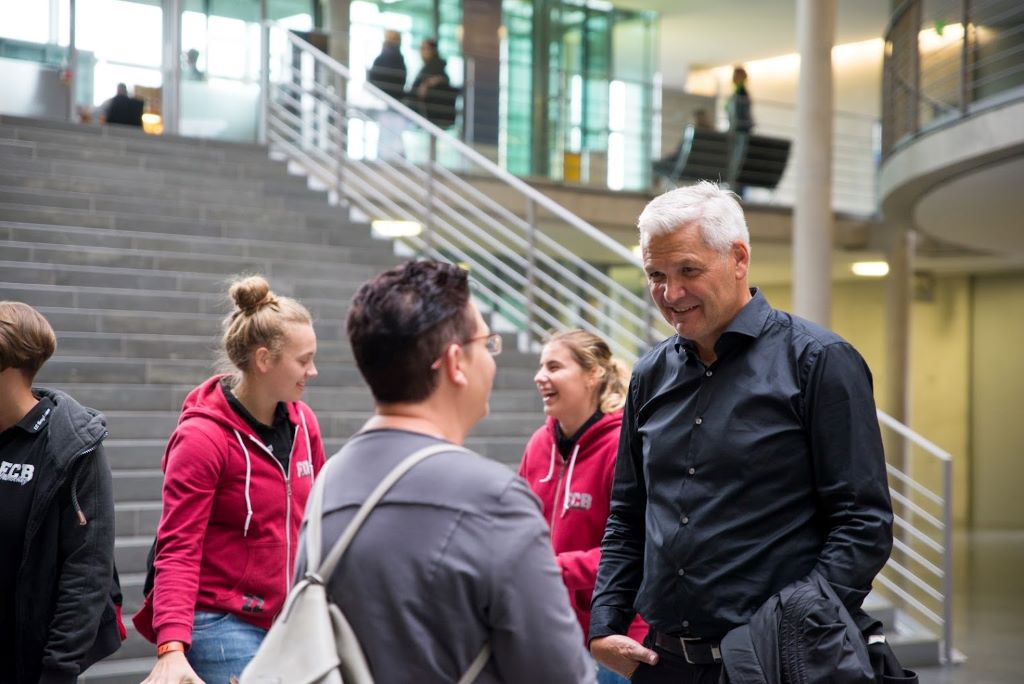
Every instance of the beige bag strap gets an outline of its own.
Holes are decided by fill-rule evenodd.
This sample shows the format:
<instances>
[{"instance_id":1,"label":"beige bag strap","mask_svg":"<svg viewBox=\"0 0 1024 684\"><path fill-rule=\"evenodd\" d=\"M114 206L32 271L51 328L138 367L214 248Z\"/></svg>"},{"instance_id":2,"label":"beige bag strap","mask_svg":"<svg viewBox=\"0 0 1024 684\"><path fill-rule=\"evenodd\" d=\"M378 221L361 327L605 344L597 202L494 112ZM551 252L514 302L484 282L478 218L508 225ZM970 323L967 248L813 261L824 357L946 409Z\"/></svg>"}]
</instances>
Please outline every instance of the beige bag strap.
<instances>
[{"instance_id":1,"label":"beige bag strap","mask_svg":"<svg viewBox=\"0 0 1024 684\"><path fill-rule=\"evenodd\" d=\"M360 507L354 517L318 568L316 572L319 578L329 578L354 537L377 504L396 482L418 463L436 454L457 451L472 453L468 450L452 444L441 444L425 447L408 456L390 471L374 489ZM322 471L319 479L320 489L313 493L314 498L310 509L307 530L307 568L316 567L320 556L320 548L324 482L326 478ZM324 471L330 462L324 466ZM315 542L315 546L309 542Z\"/></svg>"},{"instance_id":2,"label":"beige bag strap","mask_svg":"<svg viewBox=\"0 0 1024 684\"><path fill-rule=\"evenodd\" d=\"M315 579L323 584L323 578L329 578L354 537L373 509L396 482L421 461L440 453L459 451L472 454L468 449L450 444L426 446L404 459L387 474L369 495L324 560L320 564L323 502L327 470L333 459L327 460L314 485L310 507L308 512L306 536L307 568L318 567ZM491 646L489 642L484 645L457 684L471 684L485 667L491 655Z\"/></svg>"}]
</instances>

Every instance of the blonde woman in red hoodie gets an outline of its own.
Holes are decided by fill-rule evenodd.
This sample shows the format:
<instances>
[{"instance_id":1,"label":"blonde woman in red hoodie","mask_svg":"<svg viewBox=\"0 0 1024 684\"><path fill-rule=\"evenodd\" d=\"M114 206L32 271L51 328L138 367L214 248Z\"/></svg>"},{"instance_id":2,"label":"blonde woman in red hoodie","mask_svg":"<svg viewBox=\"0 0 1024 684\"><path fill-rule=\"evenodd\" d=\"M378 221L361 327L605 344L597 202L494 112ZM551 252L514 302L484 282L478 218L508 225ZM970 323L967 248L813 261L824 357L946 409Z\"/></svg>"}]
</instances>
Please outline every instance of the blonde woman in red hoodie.
<instances>
[{"instance_id":1,"label":"blonde woman in red hoodie","mask_svg":"<svg viewBox=\"0 0 1024 684\"><path fill-rule=\"evenodd\" d=\"M154 551L155 584L134 621L139 632L157 645L158 659L145 684L227 684L231 676L238 676L255 651L283 603L291 583L301 519L313 480L325 461L317 420L309 407L300 401L308 381L315 377L316 338L309 312L294 299L276 296L262 277L252 276L233 282L229 294L237 306L224 322L223 350L237 372L214 376L190 392L164 454L163 510Z\"/></svg>"},{"instance_id":2,"label":"blonde woman in red hoodie","mask_svg":"<svg viewBox=\"0 0 1024 684\"><path fill-rule=\"evenodd\" d=\"M552 543L573 608L586 635L589 629L590 607L600 556L600 545L608 516L618 441L629 376L629 366L612 355L607 342L595 335L579 329L554 334L545 345L534 381L541 396L547 420L528 441L519 472L542 502L544 516L550 526ZM648 628L638 615L630 629L630 636L642 642ZM598 667L598 680L601 684L625 681L615 673Z\"/></svg>"}]
</instances>

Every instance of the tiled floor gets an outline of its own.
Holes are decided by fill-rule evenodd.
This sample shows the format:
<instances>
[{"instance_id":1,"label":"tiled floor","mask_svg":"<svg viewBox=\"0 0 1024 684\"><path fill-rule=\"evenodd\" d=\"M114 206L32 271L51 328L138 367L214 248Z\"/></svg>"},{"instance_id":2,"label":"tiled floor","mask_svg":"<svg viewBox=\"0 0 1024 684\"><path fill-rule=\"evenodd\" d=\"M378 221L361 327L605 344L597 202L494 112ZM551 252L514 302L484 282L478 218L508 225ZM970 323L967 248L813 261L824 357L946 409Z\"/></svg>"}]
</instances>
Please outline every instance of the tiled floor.
<instances>
[{"instance_id":1,"label":"tiled floor","mask_svg":"<svg viewBox=\"0 0 1024 684\"><path fill-rule=\"evenodd\" d=\"M1011 684L1024 683L1024 531L973 531L958 534L954 540L954 646L966 655L966 661L958 665L919 671L921 684Z\"/></svg>"}]
</instances>

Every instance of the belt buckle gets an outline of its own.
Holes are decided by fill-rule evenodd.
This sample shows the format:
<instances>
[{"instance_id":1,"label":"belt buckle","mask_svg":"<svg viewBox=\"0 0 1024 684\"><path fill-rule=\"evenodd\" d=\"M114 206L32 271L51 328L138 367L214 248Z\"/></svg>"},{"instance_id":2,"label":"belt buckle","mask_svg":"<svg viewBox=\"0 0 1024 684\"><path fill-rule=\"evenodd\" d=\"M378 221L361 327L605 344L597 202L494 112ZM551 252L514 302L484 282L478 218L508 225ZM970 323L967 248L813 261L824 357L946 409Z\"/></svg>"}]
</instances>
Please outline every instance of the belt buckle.
<instances>
[{"instance_id":1,"label":"belt buckle","mask_svg":"<svg viewBox=\"0 0 1024 684\"><path fill-rule=\"evenodd\" d=\"M684 658L688 664L695 665L704 665L709 663L696 661L691 658L686 642L699 642L704 639L697 637L679 637L679 641L683 652ZM721 663L721 655L720 648L713 645L709 645L709 650L714 663Z\"/></svg>"}]
</instances>

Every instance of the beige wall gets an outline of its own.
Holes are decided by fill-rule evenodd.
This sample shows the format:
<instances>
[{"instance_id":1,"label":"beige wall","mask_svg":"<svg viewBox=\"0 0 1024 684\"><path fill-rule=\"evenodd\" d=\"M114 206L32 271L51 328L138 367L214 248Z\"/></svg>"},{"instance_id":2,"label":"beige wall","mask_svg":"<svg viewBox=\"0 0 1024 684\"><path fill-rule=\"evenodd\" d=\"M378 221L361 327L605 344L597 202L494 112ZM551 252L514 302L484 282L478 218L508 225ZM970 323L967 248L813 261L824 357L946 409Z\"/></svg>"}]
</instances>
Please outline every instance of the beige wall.
<instances>
[{"instance_id":1,"label":"beige wall","mask_svg":"<svg viewBox=\"0 0 1024 684\"><path fill-rule=\"evenodd\" d=\"M1000 528L1024 528L1024 496L1020 493L1024 478L1024 319L1024 274L998 276L979 276L975 278L972 296L974 311L971 363L973 376L972 399L971 444L974 457L971 477L974 500L973 523L977 527Z\"/></svg>"}]
</instances>

